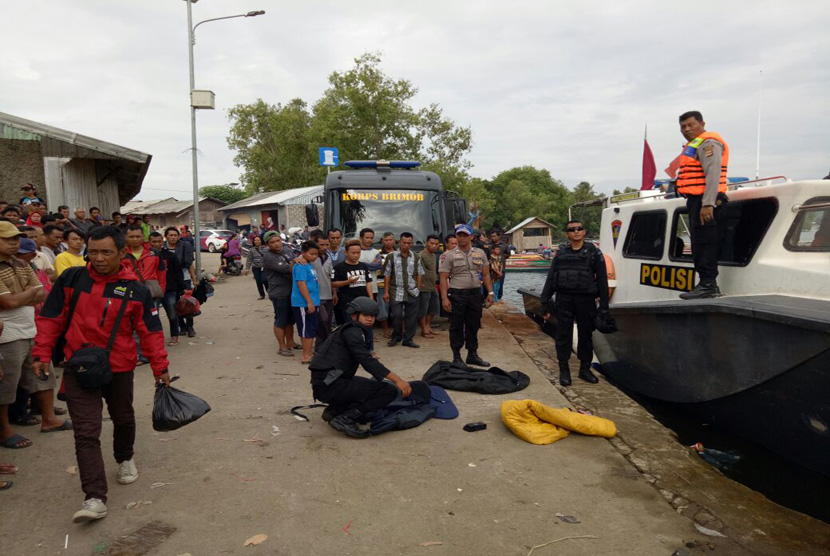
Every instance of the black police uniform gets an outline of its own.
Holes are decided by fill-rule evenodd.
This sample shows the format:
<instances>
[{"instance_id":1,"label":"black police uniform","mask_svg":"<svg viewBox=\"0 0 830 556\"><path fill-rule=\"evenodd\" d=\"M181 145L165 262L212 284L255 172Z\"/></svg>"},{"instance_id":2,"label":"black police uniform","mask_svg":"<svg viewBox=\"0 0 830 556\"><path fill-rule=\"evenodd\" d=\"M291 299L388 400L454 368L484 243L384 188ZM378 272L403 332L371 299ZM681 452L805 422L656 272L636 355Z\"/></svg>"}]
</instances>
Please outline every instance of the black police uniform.
<instances>
[{"instance_id":1,"label":"black police uniform","mask_svg":"<svg viewBox=\"0 0 830 556\"><path fill-rule=\"evenodd\" d=\"M369 345L370 332L366 327L354 321L350 321L336 329L318 349L309 366L311 373L311 382L314 398L328 404L332 410L329 415L349 411L356 417L381 409L396 399L399 391L393 384L383 381L390 371L378 360L373 357ZM375 380L355 375L359 366L363 366Z\"/></svg>"},{"instance_id":2,"label":"black police uniform","mask_svg":"<svg viewBox=\"0 0 830 556\"><path fill-rule=\"evenodd\" d=\"M552 297L555 292L554 313L557 319L556 328L556 347L560 370L560 382L564 385L570 384L570 373L567 364L571 354L574 321L578 329L577 356L580 362L580 377L590 382L596 382L596 378L591 374L590 367L593 351L591 334L594 328L594 319L597 311L596 298L600 299L599 306L601 310L607 311L609 302L606 266L602 252L593 243L585 242L580 250L574 251L569 244L560 245L556 256L553 260L542 292L541 299L543 306L549 305Z\"/></svg>"}]
</instances>

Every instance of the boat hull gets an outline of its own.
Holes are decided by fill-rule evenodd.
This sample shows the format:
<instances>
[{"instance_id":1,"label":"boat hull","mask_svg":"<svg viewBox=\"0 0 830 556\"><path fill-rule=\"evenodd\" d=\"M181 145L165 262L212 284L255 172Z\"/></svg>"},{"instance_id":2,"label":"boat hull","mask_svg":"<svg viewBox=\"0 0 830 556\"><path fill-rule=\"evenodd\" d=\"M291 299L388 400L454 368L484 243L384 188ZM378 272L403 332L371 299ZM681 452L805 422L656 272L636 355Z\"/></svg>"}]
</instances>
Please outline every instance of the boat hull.
<instances>
[{"instance_id":1,"label":"boat hull","mask_svg":"<svg viewBox=\"0 0 830 556\"><path fill-rule=\"evenodd\" d=\"M752 441L823 474L830 474L830 325L827 321L829 309L820 301L787 298L783 296L752 296L745 298L710 300L703 302L664 302L622 305L612 309L620 331L610 335L594 333L594 348L604 375L624 389L655 399L675 404L678 408L692 412L726 430ZM536 290L521 290L527 314L539 323L543 312ZM556 324L546 323L545 331L552 335Z\"/></svg>"}]
</instances>

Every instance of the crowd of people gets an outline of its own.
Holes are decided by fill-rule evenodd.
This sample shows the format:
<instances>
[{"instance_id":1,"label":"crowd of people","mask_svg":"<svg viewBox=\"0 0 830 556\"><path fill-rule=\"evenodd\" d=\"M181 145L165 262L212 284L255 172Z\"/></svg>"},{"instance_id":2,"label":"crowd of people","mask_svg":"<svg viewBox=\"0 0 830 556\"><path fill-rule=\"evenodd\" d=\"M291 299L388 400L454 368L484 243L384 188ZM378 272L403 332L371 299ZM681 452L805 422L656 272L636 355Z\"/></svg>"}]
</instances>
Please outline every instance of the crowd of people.
<instances>
[{"instance_id":1,"label":"crowd of people","mask_svg":"<svg viewBox=\"0 0 830 556\"><path fill-rule=\"evenodd\" d=\"M106 516L106 479L100 443L103 400L114 425L114 456L118 466L117 481L127 485L139 476L133 458L135 420L132 403L134 369L148 363L158 382L169 384L164 333L157 309L164 307L169 324L168 346L177 346L179 333L194 337L193 315L179 317L175 306L182 296L189 295L197 283L193 243L187 228L170 227L161 232L148 224L146 218L124 217L117 211L104 220L98 207L76 208L72 217L66 205L51 214L31 184L23 187L24 197L15 205L0 200L0 447L22 450L35 444L22 430L39 425L40 433L74 431L79 471L85 499L82 509L73 516L77 523ZM101 382L90 386L89 363L81 360L96 348L107 354L99 357ZM14 474L19 470L13 463L0 463L0 474ZM55 380L55 368L64 368L60 385ZM0 491L12 487L12 481L0 480ZM55 398L66 403L66 409L55 404Z\"/></svg>"}]
</instances>

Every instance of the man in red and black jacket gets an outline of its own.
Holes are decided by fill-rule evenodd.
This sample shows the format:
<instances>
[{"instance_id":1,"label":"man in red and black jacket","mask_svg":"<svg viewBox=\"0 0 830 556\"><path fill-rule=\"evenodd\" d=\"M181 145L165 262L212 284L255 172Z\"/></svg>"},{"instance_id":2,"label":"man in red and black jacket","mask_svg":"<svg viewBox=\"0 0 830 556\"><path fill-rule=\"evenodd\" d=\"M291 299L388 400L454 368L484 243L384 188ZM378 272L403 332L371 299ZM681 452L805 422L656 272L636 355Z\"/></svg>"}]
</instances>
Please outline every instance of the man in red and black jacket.
<instances>
[{"instance_id":1,"label":"man in red and black jacket","mask_svg":"<svg viewBox=\"0 0 830 556\"><path fill-rule=\"evenodd\" d=\"M150 243L144 241L144 233L140 225L128 225L125 239L127 247L125 258L129 262L139 281L147 286L154 299L161 299L164 295L164 290L161 286L159 272L166 269L158 255L152 248Z\"/></svg>"},{"instance_id":2,"label":"man in red and black jacket","mask_svg":"<svg viewBox=\"0 0 830 556\"><path fill-rule=\"evenodd\" d=\"M77 458L83 490L86 496L83 508L73 516L76 524L106 517L107 481L99 439L102 426L103 397L106 402L114 428L113 437L114 456L118 465L117 481L122 484L133 483L139 477L133 459L136 424L132 403L134 372L137 362L133 330L138 335L157 382L169 386L168 361L164 343L164 335L157 309L148 289L140 283L129 262L123 259L128 252L124 236L116 227L95 227L90 234L87 248L88 266L68 269L58 278L37 319L37 334L33 351L35 375L49 373L49 362L58 339L64 334L66 345L63 354L68 361L75 351L90 344L103 349L107 346L121 305L127 303L109 358L113 375L111 383L99 389L83 389L73 373L64 373L67 406L73 421ZM67 324L70 302L76 290L80 291L68 329Z\"/></svg>"}]
</instances>

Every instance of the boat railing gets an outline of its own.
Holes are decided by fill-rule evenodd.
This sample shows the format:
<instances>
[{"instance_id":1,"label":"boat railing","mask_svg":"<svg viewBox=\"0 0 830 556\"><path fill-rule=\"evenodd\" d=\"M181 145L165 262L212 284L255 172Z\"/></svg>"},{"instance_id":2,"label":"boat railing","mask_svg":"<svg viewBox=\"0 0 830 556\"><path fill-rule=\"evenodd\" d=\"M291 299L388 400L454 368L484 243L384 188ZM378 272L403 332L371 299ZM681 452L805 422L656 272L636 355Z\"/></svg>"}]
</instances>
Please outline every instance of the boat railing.
<instances>
[{"instance_id":1,"label":"boat railing","mask_svg":"<svg viewBox=\"0 0 830 556\"><path fill-rule=\"evenodd\" d=\"M801 205L799 204L793 205L792 210L795 213L804 210L830 208L830 202L823 202L821 203L817 203L805 205Z\"/></svg>"},{"instance_id":2,"label":"boat railing","mask_svg":"<svg viewBox=\"0 0 830 556\"><path fill-rule=\"evenodd\" d=\"M664 192L660 194L643 196L639 196L640 191L604 198L601 200L608 200L609 203L620 204L635 201L652 200L681 197L675 192ZM754 183L753 187L758 187L763 186L774 180L784 180L784 182L790 181L788 177L781 175L734 183L728 186L728 191L734 191ZM637 193L637 196L633 196L633 193ZM653 190L642 190L645 191L655 191ZM626 195L631 195L631 197L626 197Z\"/></svg>"}]
</instances>

